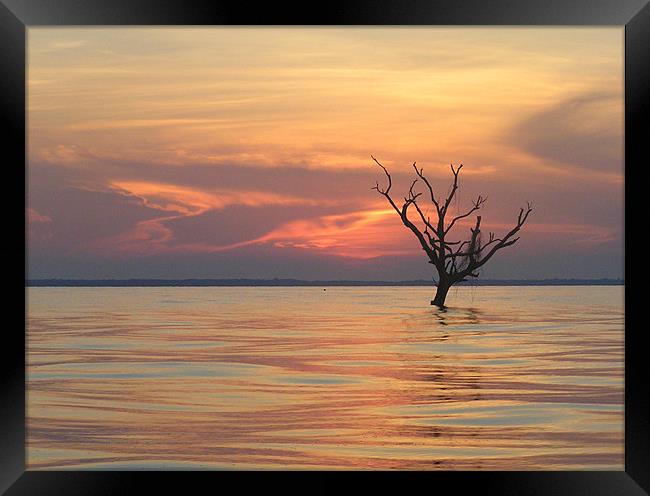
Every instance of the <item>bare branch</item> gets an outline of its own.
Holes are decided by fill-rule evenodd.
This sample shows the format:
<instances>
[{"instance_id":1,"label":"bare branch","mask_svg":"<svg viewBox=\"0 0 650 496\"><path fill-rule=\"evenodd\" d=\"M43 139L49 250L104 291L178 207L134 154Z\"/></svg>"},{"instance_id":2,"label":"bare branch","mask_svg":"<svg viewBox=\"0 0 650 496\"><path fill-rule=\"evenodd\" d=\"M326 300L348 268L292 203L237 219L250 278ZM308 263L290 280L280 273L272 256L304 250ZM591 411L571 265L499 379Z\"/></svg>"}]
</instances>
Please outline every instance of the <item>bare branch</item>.
<instances>
[{"instance_id":1,"label":"bare branch","mask_svg":"<svg viewBox=\"0 0 650 496\"><path fill-rule=\"evenodd\" d=\"M385 197L392 207L399 215L402 222L417 238L422 248L427 254L430 263L434 265L438 273L437 292L432 304L444 306L444 300L450 286L469 277L479 277L479 269L499 250L514 244L521 238L516 235L526 222L532 210L532 205L528 202L526 207L519 210L516 225L502 237L497 238L493 232L489 232L487 242L483 243L481 235L481 216L477 215L474 227L470 228L471 234L470 239L463 241L447 241L445 237L457 223L481 209L488 198L480 195L472 202L472 207L464 213L456 216L445 227L445 217L459 187L459 173L463 166L461 163L456 169L452 163L453 184L442 206L434 194L432 186L425 176L422 169L412 163L417 176L412 182L400 208L391 197L392 178L387 169L372 155L373 160L384 172L387 178L387 187L383 190L378 183L372 188ZM419 204L423 192L416 192L415 187L420 180L427 186L431 202L437 211L438 219L434 225ZM424 228L420 230L408 215L408 210L411 206L415 208Z\"/></svg>"},{"instance_id":2,"label":"bare branch","mask_svg":"<svg viewBox=\"0 0 650 496\"><path fill-rule=\"evenodd\" d=\"M521 228L525 223L529 215L532 211L532 205L527 202L527 209L521 208L518 217L516 226L503 237L499 240L494 240L495 244L487 254L479 259L467 269L471 271L474 271L482 266L489 261L496 252L501 249L515 244L520 238L519 237L513 238L513 237Z\"/></svg>"},{"instance_id":3,"label":"bare branch","mask_svg":"<svg viewBox=\"0 0 650 496\"><path fill-rule=\"evenodd\" d=\"M441 212L443 217L446 215L448 208L458 188L458 177L459 173L463 166L461 163L458 168L454 170L453 164L450 164L451 169L454 176L454 180L451 191L448 196L443 207L442 206Z\"/></svg>"},{"instance_id":4,"label":"bare branch","mask_svg":"<svg viewBox=\"0 0 650 496\"><path fill-rule=\"evenodd\" d=\"M384 190L380 189L378 183L375 188L378 192L386 198L395 211L399 214L403 224L410 229L417 238L420 243L422 248L427 254L433 263L438 263L438 257L433 248L427 242L424 236L408 217L408 209L411 204L414 204L421 193L414 193L413 188L418 179L414 180L409 189L409 197L404 199L405 200L401 208L398 207L390 196L390 191L392 184L392 180L388 170L371 154L371 158L382 168L388 179L388 187Z\"/></svg>"},{"instance_id":5,"label":"bare branch","mask_svg":"<svg viewBox=\"0 0 650 496\"><path fill-rule=\"evenodd\" d=\"M423 174L423 169L418 169L414 161L413 166L418 176L427 186L430 193L430 197L432 202L436 208L438 215L440 215L440 208L438 202L435 197L432 186Z\"/></svg>"},{"instance_id":6,"label":"bare branch","mask_svg":"<svg viewBox=\"0 0 650 496\"><path fill-rule=\"evenodd\" d=\"M379 189L379 186L377 182L377 186L372 189L376 189L379 193L384 194L388 194L391 188L392 184L392 180L390 175L387 170L375 157L371 155L371 157L383 170L388 180L388 184L387 188L383 191Z\"/></svg>"},{"instance_id":7,"label":"bare branch","mask_svg":"<svg viewBox=\"0 0 650 496\"><path fill-rule=\"evenodd\" d=\"M425 217L417 202L414 201L413 203L419 215L425 226L425 230L426 232L429 228L434 235L436 232L435 227L430 223L430 219Z\"/></svg>"},{"instance_id":8,"label":"bare branch","mask_svg":"<svg viewBox=\"0 0 650 496\"><path fill-rule=\"evenodd\" d=\"M482 205L487 201L487 197L483 198L480 194L475 202L473 202L473 206L467 213L458 216L453 219L452 220L444 231L445 235L452 229L456 222L471 215L474 212L480 209Z\"/></svg>"}]
</instances>

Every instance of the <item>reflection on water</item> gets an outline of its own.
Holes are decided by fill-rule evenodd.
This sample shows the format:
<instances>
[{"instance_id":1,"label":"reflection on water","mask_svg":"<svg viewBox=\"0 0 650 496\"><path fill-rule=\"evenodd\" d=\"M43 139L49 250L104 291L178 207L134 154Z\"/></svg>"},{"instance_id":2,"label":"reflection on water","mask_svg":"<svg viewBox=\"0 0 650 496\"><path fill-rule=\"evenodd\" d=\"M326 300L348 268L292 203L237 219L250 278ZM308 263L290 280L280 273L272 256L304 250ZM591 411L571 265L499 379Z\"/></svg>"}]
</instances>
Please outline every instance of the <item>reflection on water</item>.
<instances>
[{"instance_id":1,"label":"reflection on water","mask_svg":"<svg viewBox=\"0 0 650 496\"><path fill-rule=\"evenodd\" d=\"M421 287L273 288L32 288L28 289L28 469L224 469L370 469L525 470L623 469L623 287L494 287L460 288L448 298L457 307L442 311L430 307L431 289Z\"/></svg>"}]
</instances>

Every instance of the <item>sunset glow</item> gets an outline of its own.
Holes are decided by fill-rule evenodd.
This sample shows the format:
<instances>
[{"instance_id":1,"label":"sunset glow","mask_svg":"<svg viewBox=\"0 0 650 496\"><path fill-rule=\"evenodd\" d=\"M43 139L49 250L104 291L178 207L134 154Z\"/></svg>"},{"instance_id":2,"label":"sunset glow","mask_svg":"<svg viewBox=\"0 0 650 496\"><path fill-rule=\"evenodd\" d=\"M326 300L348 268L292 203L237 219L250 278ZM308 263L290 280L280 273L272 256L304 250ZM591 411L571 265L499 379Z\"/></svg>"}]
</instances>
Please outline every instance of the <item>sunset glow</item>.
<instances>
[{"instance_id":1,"label":"sunset glow","mask_svg":"<svg viewBox=\"0 0 650 496\"><path fill-rule=\"evenodd\" d=\"M622 471L625 467L625 432L624 129L624 27L121 27L30 27L28 31L25 368L25 466L30 470L173 470Z\"/></svg>"},{"instance_id":2,"label":"sunset glow","mask_svg":"<svg viewBox=\"0 0 650 496\"><path fill-rule=\"evenodd\" d=\"M451 178L449 163L464 163L460 198L454 209L461 212L478 192L490 197L483 214L486 228L501 232L510 228L521 205L530 199L536 207L515 253L500 253L490 273L497 277L622 277L623 232L623 29L609 28L29 28L28 90L29 132L28 197L30 277L124 277L179 277L401 278L430 277L417 242L372 187L385 178L369 158L372 153L393 173L397 199L406 193L416 161L443 196ZM459 239L467 236L472 219L455 227Z\"/></svg>"}]
</instances>

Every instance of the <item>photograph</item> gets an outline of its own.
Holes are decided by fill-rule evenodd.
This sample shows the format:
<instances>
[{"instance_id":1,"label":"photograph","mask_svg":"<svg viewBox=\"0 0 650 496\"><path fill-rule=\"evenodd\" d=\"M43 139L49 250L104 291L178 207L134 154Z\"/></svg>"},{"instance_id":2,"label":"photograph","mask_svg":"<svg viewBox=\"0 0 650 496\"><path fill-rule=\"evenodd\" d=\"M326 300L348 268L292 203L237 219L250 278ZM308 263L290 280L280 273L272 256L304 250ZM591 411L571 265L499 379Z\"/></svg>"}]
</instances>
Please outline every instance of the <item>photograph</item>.
<instances>
[{"instance_id":1,"label":"photograph","mask_svg":"<svg viewBox=\"0 0 650 496\"><path fill-rule=\"evenodd\" d=\"M625 471L625 26L225 26L40 26L26 29L25 304L25 466L28 471L230 470L299 471Z\"/></svg>"}]
</instances>

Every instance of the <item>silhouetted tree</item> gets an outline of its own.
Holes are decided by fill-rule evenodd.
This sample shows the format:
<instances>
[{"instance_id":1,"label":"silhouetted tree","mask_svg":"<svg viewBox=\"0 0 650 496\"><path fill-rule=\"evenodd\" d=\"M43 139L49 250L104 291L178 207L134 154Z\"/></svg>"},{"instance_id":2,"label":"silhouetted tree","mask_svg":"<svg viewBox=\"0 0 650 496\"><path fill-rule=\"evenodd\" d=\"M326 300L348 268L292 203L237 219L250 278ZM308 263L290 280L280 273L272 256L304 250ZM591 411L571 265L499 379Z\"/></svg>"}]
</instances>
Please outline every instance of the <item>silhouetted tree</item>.
<instances>
[{"instance_id":1,"label":"silhouetted tree","mask_svg":"<svg viewBox=\"0 0 650 496\"><path fill-rule=\"evenodd\" d=\"M524 224L532 210L530 203L519 211L516 225L501 238L496 238L493 232L489 232L487 242L483 240L481 230L481 216L477 215L474 227L470 228L471 234L467 241L449 241L450 231L457 222L468 217L483 206L487 198L480 195L472 202L472 206L465 214L457 215L447 222L447 215L452 201L458 189L458 176L463 164L455 168L452 164L453 182L449 194L443 201L437 198L431 185L421 170L413 163L417 176L412 183L401 207L396 204L390 195L392 181L388 170L372 155L373 160L382 168L388 180L386 189L381 189L378 182L374 189L384 196L400 217L402 222L417 238L422 248L437 271L438 277L436 294L431 304L443 308L447 294L451 286L460 282L466 281L468 277L478 277L480 268L489 261L498 250L512 245L518 241L519 237L514 237ZM423 210L418 202L423 193L413 191L419 180L424 183L437 216L432 220ZM415 209L418 218L415 222L409 218L408 213L411 206Z\"/></svg>"}]
</instances>

